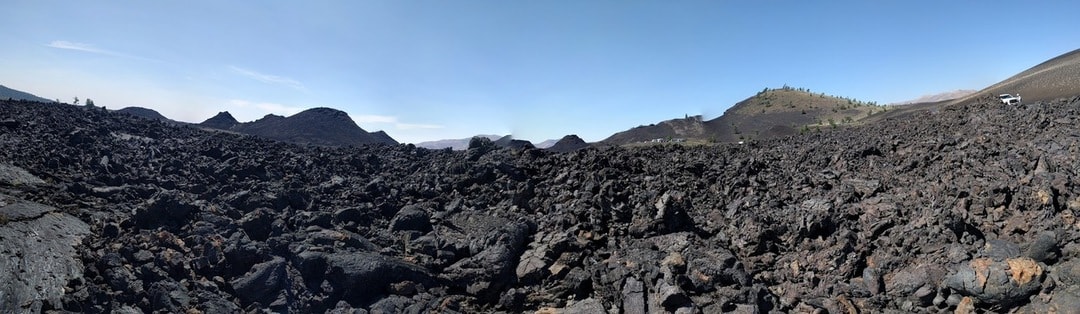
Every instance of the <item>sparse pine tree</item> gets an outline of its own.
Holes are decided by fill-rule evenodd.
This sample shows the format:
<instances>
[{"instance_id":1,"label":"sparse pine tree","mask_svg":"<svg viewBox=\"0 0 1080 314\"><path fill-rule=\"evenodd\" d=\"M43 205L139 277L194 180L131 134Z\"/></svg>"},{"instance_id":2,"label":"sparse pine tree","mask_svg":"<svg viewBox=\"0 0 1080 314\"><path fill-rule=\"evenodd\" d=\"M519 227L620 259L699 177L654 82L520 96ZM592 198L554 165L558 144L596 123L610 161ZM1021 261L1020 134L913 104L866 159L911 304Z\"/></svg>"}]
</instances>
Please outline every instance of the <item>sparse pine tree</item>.
<instances>
[{"instance_id":1,"label":"sparse pine tree","mask_svg":"<svg viewBox=\"0 0 1080 314\"><path fill-rule=\"evenodd\" d=\"M79 104L79 100L78 97L74 97L73 104L73 105L77 105Z\"/></svg>"}]
</instances>

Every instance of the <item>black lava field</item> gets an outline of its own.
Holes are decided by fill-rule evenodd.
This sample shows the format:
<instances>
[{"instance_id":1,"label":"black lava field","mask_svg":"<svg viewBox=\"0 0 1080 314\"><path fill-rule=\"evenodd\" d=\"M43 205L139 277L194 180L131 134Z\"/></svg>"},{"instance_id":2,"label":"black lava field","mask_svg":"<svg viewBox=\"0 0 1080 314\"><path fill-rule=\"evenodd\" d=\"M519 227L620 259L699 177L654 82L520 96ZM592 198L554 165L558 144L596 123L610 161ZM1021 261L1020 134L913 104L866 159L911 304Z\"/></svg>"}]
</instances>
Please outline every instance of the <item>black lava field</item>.
<instances>
[{"instance_id":1,"label":"black lava field","mask_svg":"<svg viewBox=\"0 0 1080 314\"><path fill-rule=\"evenodd\" d=\"M430 150L407 145L348 147L305 146L67 105L0 101L0 313L165 313L464 313L487 312L572 313L804 313L955 312L1074 313L1080 309L1080 210L1080 98L1012 106L987 101L918 112L869 125L816 130L786 138L735 144L587 148L572 152L501 148L486 140L474 140L466 151Z\"/></svg>"}]
</instances>

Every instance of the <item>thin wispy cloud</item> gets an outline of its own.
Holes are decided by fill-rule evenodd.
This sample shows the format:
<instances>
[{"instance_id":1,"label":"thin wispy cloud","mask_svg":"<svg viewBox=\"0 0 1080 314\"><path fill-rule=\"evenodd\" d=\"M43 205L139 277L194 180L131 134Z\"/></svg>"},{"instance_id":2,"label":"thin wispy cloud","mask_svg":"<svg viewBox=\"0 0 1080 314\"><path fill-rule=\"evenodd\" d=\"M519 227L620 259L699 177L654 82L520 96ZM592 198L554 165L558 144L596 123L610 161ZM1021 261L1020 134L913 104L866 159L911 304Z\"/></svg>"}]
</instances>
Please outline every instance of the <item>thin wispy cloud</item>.
<instances>
[{"instance_id":1,"label":"thin wispy cloud","mask_svg":"<svg viewBox=\"0 0 1080 314\"><path fill-rule=\"evenodd\" d=\"M445 128L442 125L430 124L402 123L396 116L370 115L359 115L352 118L356 123L361 125L370 124L387 124L392 125L395 129L400 130L438 129Z\"/></svg>"},{"instance_id":2,"label":"thin wispy cloud","mask_svg":"<svg viewBox=\"0 0 1080 314\"><path fill-rule=\"evenodd\" d=\"M377 123L388 124L397 123L397 118L392 116L370 115L359 115L354 117L353 116L354 121L359 124L370 123Z\"/></svg>"},{"instance_id":3,"label":"thin wispy cloud","mask_svg":"<svg viewBox=\"0 0 1080 314\"><path fill-rule=\"evenodd\" d=\"M151 61L158 61L158 60L122 53L106 49L99 48L94 45L85 43L73 42L61 40L55 40L46 45L48 47L59 49L69 50L95 54L124 58Z\"/></svg>"},{"instance_id":4,"label":"thin wispy cloud","mask_svg":"<svg viewBox=\"0 0 1080 314\"><path fill-rule=\"evenodd\" d=\"M428 129L441 129L445 127L441 125L429 124L422 124L400 123L395 123L395 127L400 130L405 130Z\"/></svg>"},{"instance_id":5,"label":"thin wispy cloud","mask_svg":"<svg viewBox=\"0 0 1080 314\"><path fill-rule=\"evenodd\" d=\"M300 82L291 78L267 74L235 66L230 66L230 68L233 72L249 78L269 84L274 84L286 86L297 90L306 91L306 87Z\"/></svg>"},{"instance_id":6,"label":"thin wispy cloud","mask_svg":"<svg viewBox=\"0 0 1080 314\"><path fill-rule=\"evenodd\" d=\"M92 53L110 55L116 56L120 56L120 54L110 51L97 48L90 44L73 42L66 41L60 40L56 40L51 42L46 46L54 48L72 50Z\"/></svg>"}]
</instances>

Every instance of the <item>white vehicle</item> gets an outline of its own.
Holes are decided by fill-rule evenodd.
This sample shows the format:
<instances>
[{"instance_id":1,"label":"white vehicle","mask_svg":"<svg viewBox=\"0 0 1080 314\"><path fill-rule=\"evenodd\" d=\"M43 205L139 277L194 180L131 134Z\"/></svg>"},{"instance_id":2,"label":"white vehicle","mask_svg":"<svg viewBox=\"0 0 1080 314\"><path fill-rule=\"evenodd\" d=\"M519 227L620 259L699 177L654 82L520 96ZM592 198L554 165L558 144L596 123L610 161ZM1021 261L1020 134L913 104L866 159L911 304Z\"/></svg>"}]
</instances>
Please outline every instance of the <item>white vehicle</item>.
<instances>
[{"instance_id":1,"label":"white vehicle","mask_svg":"<svg viewBox=\"0 0 1080 314\"><path fill-rule=\"evenodd\" d=\"M999 94L999 99L1003 104L1012 105L1020 104L1022 99L1020 95L1018 94L1014 95L1008 94L1001 94L1000 96Z\"/></svg>"}]
</instances>

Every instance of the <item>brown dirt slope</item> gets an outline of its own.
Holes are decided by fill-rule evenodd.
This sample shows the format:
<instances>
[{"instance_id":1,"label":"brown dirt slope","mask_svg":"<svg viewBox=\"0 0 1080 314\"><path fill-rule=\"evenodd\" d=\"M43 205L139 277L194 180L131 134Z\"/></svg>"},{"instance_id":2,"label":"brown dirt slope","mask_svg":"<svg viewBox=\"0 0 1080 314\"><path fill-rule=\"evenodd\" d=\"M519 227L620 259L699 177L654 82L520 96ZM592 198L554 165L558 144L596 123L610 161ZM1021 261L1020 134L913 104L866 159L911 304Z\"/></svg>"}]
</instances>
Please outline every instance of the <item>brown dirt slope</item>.
<instances>
[{"instance_id":1,"label":"brown dirt slope","mask_svg":"<svg viewBox=\"0 0 1080 314\"><path fill-rule=\"evenodd\" d=\"M951 102L955 104L960 103L969 103L980 97L1005 93L1014 94L1018 93L1022 95L1024 102L1048 101L1064 97L1069 97L1080 94L1080 48L1046 61L996 84L990 86L978 92Z\"/></svg>"}]
</instances>

